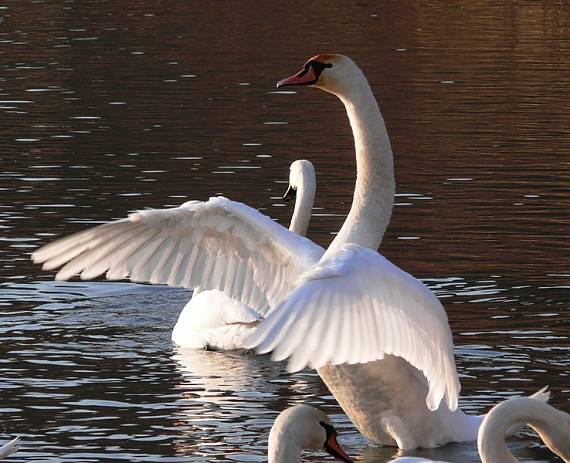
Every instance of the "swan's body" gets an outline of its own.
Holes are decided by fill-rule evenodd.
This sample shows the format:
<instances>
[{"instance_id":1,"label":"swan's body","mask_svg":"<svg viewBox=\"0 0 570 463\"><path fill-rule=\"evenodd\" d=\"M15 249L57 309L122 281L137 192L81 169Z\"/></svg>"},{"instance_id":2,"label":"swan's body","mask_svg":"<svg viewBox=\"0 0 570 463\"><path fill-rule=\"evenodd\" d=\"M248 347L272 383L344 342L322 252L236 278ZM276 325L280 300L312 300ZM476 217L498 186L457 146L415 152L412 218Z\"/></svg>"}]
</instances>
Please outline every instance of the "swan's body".
<instances>
[{"instance_id":1,"label":"swan's body","mask_svg":"<svg viewBox=\"0 0 570 463\"><path fill-rule=\"evenodd\" d=\"M216 289L199 292L195 290L193 296L183 309L172 332L172 340L178 347L198 349L227 350L239 349L244 347L248 336L262 317L260 313Z\"/></svg>"},{"instance_id":2,"label":"swan's body","mask_svg":"<svg viewBox=\"0 0 570 463\"><path fill-rule=\"evenodd\" d=\"M246 340L263 316L262 310L250 307L231 297L222 291L216 290L201 291L196 288L191 299L185 306L181 312L172 333L172 341L179 347L188 348L224 350L241 349L246 345ZM297 160L290 165L289 188L283 199L287 199L294 192L296 199L289 230L301 236L305 236L309 223L315 195L316 185L315 171L312 162L305 160Z\"/></svg>"},{"instance_id":3,"label":"swan's body","mask_svg":"<svg viewBox=\"0 0 570 463\"><path fill-rule=\"evenodd\" d=\"M336 441L336 432L329 418L324 412L307 405L295 405L282 412L277 418L270 432L268 447L268 463L301 463L301 450L308 449L324 450L337 459L348 463L353 462Z\"/></svg>"},{"instance_id":4,"label":"swan's body","mask_svg":"<svg viewBox=\"0 0 570 463\"><path fill-rule=\"evenodd\" d=\"M0 447L0 459L6 458L7 457L11 455L17 451L19 447L19 437L16 437L16 438L12 440L6 444Z\"/></svg>"}]
</instances>

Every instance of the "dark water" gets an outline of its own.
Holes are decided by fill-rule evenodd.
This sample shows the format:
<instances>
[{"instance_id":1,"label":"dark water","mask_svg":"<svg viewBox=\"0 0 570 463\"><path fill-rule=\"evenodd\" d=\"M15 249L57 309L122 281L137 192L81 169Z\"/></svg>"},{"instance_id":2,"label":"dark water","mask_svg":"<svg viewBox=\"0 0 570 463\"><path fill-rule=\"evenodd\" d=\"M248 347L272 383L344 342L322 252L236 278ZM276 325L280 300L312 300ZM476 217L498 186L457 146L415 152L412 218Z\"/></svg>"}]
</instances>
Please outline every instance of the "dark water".
<instances>
[{"instance_id":1,"label":"dark water","mask_svg":"<svg viewBox=\"0 0 570 463\"><path fill-rule=\"evenodd\" d=\"M286 223L292 211L281 202L290 162L303 157L314 161L318 176L317 201L309 237L327 245L349 209L354 179L352 139L343 108L335 98L307 88L298 93L274 91L275 82L297 70L314 53L341 52L352 56L364 69L380 101L395 152L398 184L397 206L382 249L389 258L430 285L442 299L449 313L463 386L462 408L475 413L485 412L495 401L550 385L553 405L569 411L570 199L570 7L565 1L352 2L156 1L47 1L11 0L0 3L0 242L0 442L20 433L25 446L11 461L57 462L126 461L264 461L269 427L279 411L294 403L307 402L323 407L339 425L345 446L363 462L386 462L395 450L372 447L357 434L313 371L290 375L264 357L206 352L177 352L170 343L170 330L189 293L165 288L99 282L54 284L51 275L30 264L29 253L42 243L139 208L170 206L219 194L243 201ZM513 443L516 454L526 461L557 461L531 433ZM474 444L463 444L416 454L457 462L478 462Z\"/></svg>"}]
</instances>

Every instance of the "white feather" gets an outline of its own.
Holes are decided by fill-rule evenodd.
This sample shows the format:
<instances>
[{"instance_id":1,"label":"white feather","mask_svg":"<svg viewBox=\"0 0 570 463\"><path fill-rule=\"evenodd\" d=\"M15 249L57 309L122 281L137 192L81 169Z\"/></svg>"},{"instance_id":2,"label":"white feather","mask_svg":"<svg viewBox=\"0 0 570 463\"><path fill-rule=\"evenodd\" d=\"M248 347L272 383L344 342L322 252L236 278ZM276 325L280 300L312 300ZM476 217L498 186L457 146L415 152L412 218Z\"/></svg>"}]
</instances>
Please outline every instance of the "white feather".
<instances>
[{"instance_id":1,"label":"white feather","mask_svg":"<svg viewBox=\"0 0 570 463\"><path fill-rule=\"evenodd\" d=\"M286 299L267 315L266 319L251 337L251 345L259 345L262 351L274 350L274 359L291 357L288 367L289 371L297 371L309 364L318 369L328 363L364 363L383 358L386 354L401 356L425 375L430 387L427 402L429 409L436 409L445 394L450 408L455 410L460 388L454 363L452 339L445 311L433 293L417 280L398 268L374 251L354 244L347 244L321 261L313 269L302 275L297 287ZM418 350L413 349L414 343L423 347ZM330 323L336 319L342 319L342 323ZM341 340L334 344L333 339Z\"/></svg>"},{"instance_id":2,"label":"white feather","mask_svg":"<svg viewBox=\"0 0 570 463\"><path fill-rule=\"evenodd\" d=\"M34 262L43 263L46 270L64 266L57 274L57 279L66 280L79 273L82 279L93 279L103 274L112 279L128 276L134 281L160 283L192 288L202 283L207 288L231 291L227 295L249 305L259 304L261 311L268 311L270 301L278 301L293 288L296 277L321 257L323 249L307 239L296 235L253 208L221 197L215 197L206 202L192 201L174 209L145 210L130 214L128 218L95 227L46 245L32 254ZM237 282L249 280L246 285Z\"/></svg>"}]
</instances>

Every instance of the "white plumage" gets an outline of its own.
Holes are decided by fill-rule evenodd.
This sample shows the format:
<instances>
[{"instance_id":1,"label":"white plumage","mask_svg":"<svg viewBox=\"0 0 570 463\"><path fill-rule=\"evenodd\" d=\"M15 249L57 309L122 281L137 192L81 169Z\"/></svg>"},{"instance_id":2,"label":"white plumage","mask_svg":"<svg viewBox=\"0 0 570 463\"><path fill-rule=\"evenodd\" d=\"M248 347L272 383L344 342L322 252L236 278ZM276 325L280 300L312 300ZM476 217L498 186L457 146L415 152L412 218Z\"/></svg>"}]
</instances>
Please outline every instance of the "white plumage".
<instances>
[{"instance_id":1,"label":"white plumage","mask_svg":"<svg viewBox=\"0 0 570 463\"><path fill-rule=\"evenodd\" d=\"M133 281L148 282L195 289L193 297L183 309L172 333L172 339L178 346L192 348L236 349L243 348L246 337L270 307L284 297L290 290L298 274L322 255L323 249L305 238L298 236L306 233L314 200L316 184L314 167L308 160L297 160L290 165L289 187L297 194L290 231L253 208L221 197L212 198L207 202L189 201L177 208L139 211L124 219L95 227L61 239L45 246L33 253L33 262L41 262L47 271L65 265L56 275L57 279L66 280L79 273L82 279L92 279L104 274L111 280L129 278Z\"/></svg>"},{"instance_id":2,"label":"white plumage","mask_svg":"<svg viewBox=\"0 0 570 463\"><path fill-rule=\"evenodd\" d=\"M323 249L305 238L293 233L253 208L223 197L215 197L206 202L191 201L173 209L152 209L135 212L127 218L94 227L48 244L32 254L33 262L42 263L45 270L51 270L65 263L55 278L65 281L78 273L82 279L93 279L105 273L108 279L128 278L137 282L148 282L188 288L217 289L251 307L256 307L262 315L266 313L271 305L283 299L299 274L322 255Z\"/></svg>"},{"instance_id":3,"label":"white plumage","mask_svg":"<svg viewBox=\"0 0 570 463\"><path fill-rule=\"evenodd\" d=\"M447 316L437 297L420 282L374 251L354 244L346 244L331 256L324 258L299 278L297 287L256 331L254 337L265 340L258 345L260 353L274 350L273 359L280 360L290 357L289 368L294 372L308 365L318 369L328 364L348 364L365 363L381 359L386 355L402 356L412 365L424 373L429 382L428 408L435 410L446 390L448 406L452 407L457 404L459 385L453 359L453 344L447 324Z\"/></svg>"}]
</instances>

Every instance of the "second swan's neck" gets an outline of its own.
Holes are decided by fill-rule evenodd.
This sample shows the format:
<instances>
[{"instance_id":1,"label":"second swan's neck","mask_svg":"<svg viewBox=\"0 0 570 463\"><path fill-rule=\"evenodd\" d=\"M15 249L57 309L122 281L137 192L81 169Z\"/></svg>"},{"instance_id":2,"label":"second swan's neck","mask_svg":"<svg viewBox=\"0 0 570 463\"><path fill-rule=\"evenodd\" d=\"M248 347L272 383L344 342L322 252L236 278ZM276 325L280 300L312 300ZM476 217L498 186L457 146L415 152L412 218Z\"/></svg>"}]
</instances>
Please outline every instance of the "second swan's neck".
<instances>
[{"instance_id":1,"label":"second swan's neck","mask_svg":"<svg viewBox=\"0 0 570 463\"><path fill-rule=\"evenodd\" d=\"M570 417L566 414L541 401L531 398L523 397L508 400L497 405L486 416L479 431L478 440L478 450L483 463L517 463L518 461L509 450L505 442L505 433L510 426L519 423L527 423L537 432L549 448L563 458L565 462L570 462L570 455L568 445L570 426Z\"/></svg>"},{"instance_id":2,"label":"second swan's neck","mask_svg":"<svg viewBox=\"0 0 570 463\"><path fill-rule=\"evenodd\" d=\"M304 178L302 184L298 187L295 200L295 206L290 225L289 230L301 236L305 236L306 235L312 212L312 208L314 204L316 185L314 180Z\"/></svg>"},{"instance_id":3,"label":"second swan's neck","mask_svg":"<svg viewBox=\"0 0 570 463\"><path fill-rule=\"evenodd\" d=\"M353 133L356 153L357 175L355 190L351 209L339 233L327 250L327 254L346 243L355 243L376 250L379 246L389 222L394 202L395 184L392 150L386 128L376 100L365 78L361 72L354 77L351 88L337 95L345 105Z\"/></svg>"}]
</instances>

